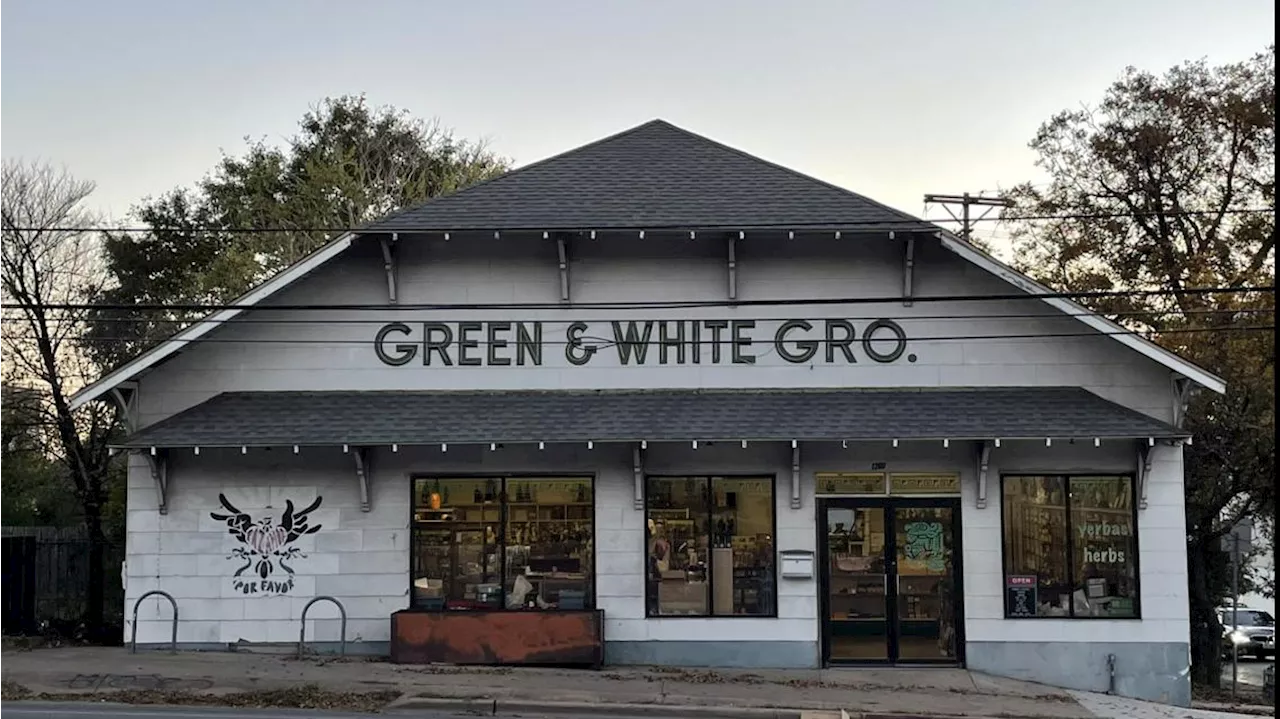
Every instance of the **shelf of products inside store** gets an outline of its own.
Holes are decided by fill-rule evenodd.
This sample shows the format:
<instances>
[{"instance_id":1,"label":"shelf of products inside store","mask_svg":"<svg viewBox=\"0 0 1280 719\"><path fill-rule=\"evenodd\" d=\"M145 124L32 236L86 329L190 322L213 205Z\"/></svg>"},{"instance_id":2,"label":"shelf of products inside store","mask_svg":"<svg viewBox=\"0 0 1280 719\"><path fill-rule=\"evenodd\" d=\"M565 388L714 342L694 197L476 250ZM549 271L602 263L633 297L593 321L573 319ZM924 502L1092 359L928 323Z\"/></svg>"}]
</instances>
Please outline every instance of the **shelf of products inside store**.
<instances>
[{"instance_id":1,"label":"shelf of products inside store","mask_svg":"<svg viewBox=\"0 0 1280 719\"><path fill-rule=\"evenodd\" d=\"M852 527L847 528L840 523L827 534L827 547L832 559L829 575L830 619L836 622L884 622L886 614L886 575L883 569L883 557L876 554L883 553L883 534L872 537L867 535L864 516L857 516Z\"/></svg>"},{"instance_id":2,"label":"shelf of products inside store","mask_svg":"<svg viewBox=\"0 0 1280 719\"><path fill-rule=\"evenodd\" d=\"M938 576L899 576L899 581L897 602L900 620L933 621L941 619L944 600L942 589L944 585L943 578Z\"/></svg>"},{"instance_id":3,"label":"shelf of products inside store","mask_svg":"<svg viewBox=\"0 0 1280 719\"><path fill-rule=\"evenodd\" d=\"M884 621L886 612L885 575L861 572L850 572L832 571L830 577L830 616L832 621L865 622Z\"/></svg>"},{"instance_id":4,"label":"shelf of products inside store","mask_svg":"<svg viewBox=\"0 0 1280 719\"><path fill-rule=\"evenodd\" d=\"M832 573L830 580L830 616L832 621L863 622L875 622L884 621L886 612L885 575L879 574L851 573L842 574ZM942 586L943 577L917 576L901 576L899 580L897 599L900 619L917 621L930 621L939 619L943 607Z\"/></svg>"},{"instance_id":5,"label":"shelf of products inside store","mask_svg":"<svg viewBox=\"0 0 1280 719\"><path fill-rule=\"evenodd\" d=\"M471 488L458 482L422 484L414 510L415 605L429 609L497 609L504 608L585 609L590 593L593 506L589 482L506 482L506 504L497 480L490 480ZM451 502L453 495L461 495L462 502ZM505 576L506 592L501 584Z\"/></svg>"},{"instance_id":6,"label":"shelf of products inside store","mask_svg":"<svg viewBox=\"0 0 1280 719\"><path fill-rule=\"evenodd\" d=\"M1015 541L1014 556L1019 558L1023 566L1021 570L1037 573L1054 570L1054 558L1068 555L1066 542L1067 532L1065 507L1045 506L1019 499L1014 512L1010 512L1011 534Z\"/></svg>"},{"instance_id":7,"label":"shelf of products inside store","mask_svg":"<svg viewBox=\"0 0 1280 719\"><path fill-rule=\"evenodd\" d=\"M663 572L657 595L664 615L753 615L770 612L772 592L771 573L762 560L761 552L772 552L772 537L767 533L740 535L738 511L733 500L728 500L708 512L706 508L669 507L661 497L655 497L646 511L654 531L659 531L670 547L669 568ZM713 596L714 607L707 606Z\"/></svg>"}]
</instances>

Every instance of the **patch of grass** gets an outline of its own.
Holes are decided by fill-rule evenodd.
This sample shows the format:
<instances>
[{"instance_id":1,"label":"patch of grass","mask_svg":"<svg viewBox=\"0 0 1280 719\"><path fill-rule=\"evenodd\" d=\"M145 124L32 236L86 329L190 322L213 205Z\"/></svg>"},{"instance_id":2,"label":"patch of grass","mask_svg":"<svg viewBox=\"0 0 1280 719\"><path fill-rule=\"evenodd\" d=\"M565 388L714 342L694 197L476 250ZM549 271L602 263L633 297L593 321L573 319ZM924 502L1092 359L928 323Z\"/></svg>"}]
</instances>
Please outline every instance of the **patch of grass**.
<instances>
[{"instance_id":1,"label":"patch of grass","mask_svg":"<svg viewBox=\"0 0 1280 719\"><path fill-rule=\"evenodd\" d=\"M25 686L10 680L4 680L0 685L0 699L11 700L11 701L28 699L32 696L32 692Z\"/></svg>"},{"instance_id":2,"label":"patch of grass","mask_svg":"<svg viewBox=\"0 0 1280 719\"><path fill-rule=\"evenodd\" d=\"M20 685L15 685L15 695L20 688L26 694L10 697L10 682L5 682L4 699L34 699L44 701L112 702L116 703L146 705L220 706L251 708L284 708L341 710L356 712L377 712L400 696L400 691L388 690L368 692L339 692L327 690L315 685L305 685L288 689L260 690L222 694L212 694L181 691L143 690L127 690L87 693L46 693L34 694Z\"/></svg>"}]
</instances>

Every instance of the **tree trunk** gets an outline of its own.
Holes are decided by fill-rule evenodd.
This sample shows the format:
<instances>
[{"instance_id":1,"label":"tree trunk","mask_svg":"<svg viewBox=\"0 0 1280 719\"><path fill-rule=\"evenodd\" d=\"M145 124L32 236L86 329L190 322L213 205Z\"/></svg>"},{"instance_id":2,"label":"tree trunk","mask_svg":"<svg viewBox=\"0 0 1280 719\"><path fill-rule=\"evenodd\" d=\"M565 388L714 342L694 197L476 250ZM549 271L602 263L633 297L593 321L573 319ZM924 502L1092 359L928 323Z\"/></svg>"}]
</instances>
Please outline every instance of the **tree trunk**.
<instances>
[{"instance_id":1,"label":"tree trunk","mask_svg":"<svg viewBox=\"0 0 1280 719\"><path fill-rule=\"evenodd\" d=\"M88 534L88 566L85 611L82 620L88 637L96 642L104 639L105 591L106 574L105 569L105 541L102 529L101 502L98 497L89 497L83 504L85 526Z\"/></svg>"},{"instance_id":2,"label":"tree trunk","mask_svg":"<svg viewBox=\"0 0 1280 719\"><path fill-rule=\"evenodd\" d=\"M1216 688L1221 687L1222 661L1222 629L1216 615L1217 600L1209 590L1209 573L1213 561L1221 559L1210 555L1216 551L1216 547L1200 542L1189 544L1188 552L1190 628L1191 632L1190 640L1193 683Z\"/></svg>"}]
</instances>

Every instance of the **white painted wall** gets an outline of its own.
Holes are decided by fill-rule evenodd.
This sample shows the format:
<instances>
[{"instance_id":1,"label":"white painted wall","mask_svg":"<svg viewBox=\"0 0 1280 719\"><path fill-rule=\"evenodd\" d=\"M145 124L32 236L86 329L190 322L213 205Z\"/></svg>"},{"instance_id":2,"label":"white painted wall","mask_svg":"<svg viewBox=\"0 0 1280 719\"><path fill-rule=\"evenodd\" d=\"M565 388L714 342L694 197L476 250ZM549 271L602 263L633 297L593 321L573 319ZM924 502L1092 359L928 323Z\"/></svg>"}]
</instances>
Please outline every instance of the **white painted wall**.
<instances>
[{"instance_id":1,"label":"white painted wall","mask_svg":"<svg viewBox=\"0 0 1280 719\"><path fill-rule=\"evenodd\" d=\"M1016 473L1133 473L1137 464L1135 444L1115 442L1097 448L1087 445L1045 447L1036 443L1007 443L992 452L989 469L988 503L986 509L976 509L976 482L964 482L964 533L966 640L971 641L1040 642L1063 641L1098 642L1187 642L1189 635L1189 602L1185 546L1186 541L1181 447L1157 446L1153 451L1152 471L1147 490L1148 508L1139 510L1137 522L1142 619L1090 620L1052 619L1004 620L1003 599L1000 475Z\"/></svg>"},{"instance_id":2,"label":"white painted wall","mask_svg":"<svg viewBox=\"0 0 1280 719\"><path fill-rule=\"evenodd\" d=\"M1051 337L1086 332L1085 326L1032 301L822 306L610 312L576 310L423 312L419 311L254 313L148 373L140 382L141 424L150 424L228 390L693 388L698 387L1081 386L1128 407L1168 421L1173 410L1169 370L1103 336ZM605 611L610 641L819 639L816 581L779 580L778 619L644 619L643 512L634 509L630 448L599 445L595 449L511 447L495 453L479 447L377 449L373 455L372 512L360 511L353 462L337 450L233 450L175 451L170 470L169 514L158 515L154 486L142 457L130 460L126 612L146 589L163 588L179 599L181 642L296 641L302 604L316 594L332 594L348 606L348 640L386 641L391 613L408 605L409 473L582 471L596 473L597 605ZM992 455L988 509L975 509L976 478L971 448L884 444L806 446L803 453L804 505L793 511L788 503L789 448L782 446L652 446L645 467L653 473L777 473L778 549L815 549L813 472L862 470L881 460L893 471L958 471L963 474L966 630L969 641L1182 641L1187 635L1181 451L1161 447L1156 454L1147 508L1139 517L1144 620L1015 622L1002 619L998 479L1000 471L1132 471L1137 457L1131 445L1033 447L1007 443ZM394 320L544 320L549 343L571 320L710 318L853 318L859 328L880 315L899 320L911 336L1031 335L1022 339L910 342L919 361L789 364L757 345L757 364L619 366L606 352L584 368L569 365L559 345L548 344L542 367L387 367L374 356L372 338L379 324ZM402 303L557 302L559 282L553 245L530 239L454 238L451 243L410 237L401 243L399 279ZM739 245L739 297L744 300L895 296L901 291L901 246L884 239L750 240ZM604 236L573 247L571 277L575 301L724 300L726 275L722 242ZM324 529L301 540L295 590L286 598L237 595L229 576L238 564L226 556L237 545L223 523L210 518L220 491L255 519L323 496L313 520ZM273 300L276 306L315 303L385 303L386 283L376 248L365 244ZM915 288L919 295L1008 294L1011 288L931 243L920 243ZM150 599L140 609L139 641L148 643L168 640L167 608ZM337 639L337 619L318 619L307 637ZM313 617L336 617L332 607L316 605ZM292 340L286 344L244 344L268 339ZM267 319L294 319L294 324L266 324Z\"/></svg>"},{"instance_id":3,"label":"white painted wall","mask_svg":"<svg viewBox=\"0 0 1280 719\"><path fill-rule=\"evenodd\" d=\"M1083 386L1108 399L1162 419L1172 418L1170 371L1105 336L1089 335L1088 328L1036 301L902 303L653 310L583 310L579 309L410 311L254 312L143 377L139 420L146 425L227 390L551 389L745 387L848 387ZM399 278L401 303L558 302L559 281L552 244L528 238L454 240L402 239ZM738 255L740 300L899 297L902 283L901 244L882 239L825 240L747 240ZM724 301L727 275L722 242L606 237L574 248L570 275L574 301ZM574 319L591 322L591 335L611 337L608 320L757 319L755 364L658 365L654 355L644 367L620 366L615 349L601 351L587 366L573 366L563 357L564 328ZM398 319L418 328L424 320L543 320L546 346L543 366L424 367L420 360L401 367L384 366L375 356L372 339L380 324ZM857 362L789 364L770 349L774 326L781 319L851 318L860 331L877 316L897 319L912 337L1025 335L1018 339L909 342L917 362L872 363L855 347ZM386 281L376 247L363 245L271 300L274 305L386 303ZM1013 288L928 241L919 243L916 295L1010 294Z\"/></svg>"},{"instance_id":4,"label":"white painted wall","mask_svg":"<svg viewBox=\"0 0 1280 719\"><path fill-rule=\"evenodd\" d=\"M156 512L156 493L140 459L130 472L127 607L147 590L160 589L175 595L181 609L180 643L268 642L296 641L303 604L314 595L335 595L348 608L348 641L388 641L391 613L408 606L409 573L410 475L544 472L595 474L597 606L606 612L606 636L612 641L713 638L754 640L817 638L816 589L813 581L780 583L778 619L648 620L644 618L644 513L633 508L634 489L630 447L598 444L592 451L584 447L512 448L491 452L487 448L451 446L446 454L435 448L378 449L372 458L371 512L361 512L352 460L337 450L252 450L245 456L234 450L203 450L201 455L177 453L172 463L168 515ZM211 513L220 511L219 492L254 518L279 515L287 499L300 508L320 495L324 502L311 518L324 529L298 542L308 557L294 561L296 588L285 597L247 596L235 589L231 575L241 563L227 556L239 543ZM653 445L648 456L647 471L660 474L726 473L777 474L776 507L780 549L815 549L812 499L800 511L789 508L790 449L787 445L686 447ZM139 614L139 643L168 641L168 604L157 598L144 601ZM338 620L309 621L308 637L330 642L338 637ZM336 609L318 604L309 616L336 617Z\"/></svg>"},{"instance_id":5,"label":"white painted wall","mask_svg":"<svg viewBox=\"0 0 1280 719\"><path fill-rule=\"evenodd\" d=\"M819 641L817 580L779 580L778 619L646 619L644 615L644 514L633 508L633 477L629 447L597 444L592 451L584 447L508 448L493 452L481 447L381 449L373 455L372 510L361 512L351 461L338 450L264 451L204 450L200 456L178 452L173 462L169 514L157 514L154 487L142 471L130 472L127 607L149 588L173 593L180 604L179 640L185 643L296 642L302 605L313 595L336 595L348 609L348 641L388 641L391 613L409 605L409 475L415 473L465 473L578 472L595 474L597 606L604 610L609 641ZM1036 443L1006 443L992 454L987 509L976 509L977 478L971 446L956 442L949 450L929 443L886 443L802 444L802 508L790 509L790 447L782 445L651 445L644 468L651 474L776 474L777 549L816 550L813 473L868 470L873 462L885 462L889 472L952 471L961 473L966 637L967 641L1183 641L1188 631L1180 450L1158 448L1146 508L1138 515L1143 620L1004 620L1002 598L999 474L1003 472L1131 472L1136 460L1131 443L1045 447ZM311 518L324 529L298 543L308 556L295 562L297 587L287 596L246 596L234 589L230 575L239 564L226 556L238 543L210 513L219 510L218 492L255 518L279 514L287 498L300 507L320 495L324 502ZM150 598L140 611L139 641L146 644L168 640L168 606ZM308 637L330 642L339 636L336 618L309 622ZM337 617L332 607L317 604L311 617Z\"/></svg>"}]
</instances>

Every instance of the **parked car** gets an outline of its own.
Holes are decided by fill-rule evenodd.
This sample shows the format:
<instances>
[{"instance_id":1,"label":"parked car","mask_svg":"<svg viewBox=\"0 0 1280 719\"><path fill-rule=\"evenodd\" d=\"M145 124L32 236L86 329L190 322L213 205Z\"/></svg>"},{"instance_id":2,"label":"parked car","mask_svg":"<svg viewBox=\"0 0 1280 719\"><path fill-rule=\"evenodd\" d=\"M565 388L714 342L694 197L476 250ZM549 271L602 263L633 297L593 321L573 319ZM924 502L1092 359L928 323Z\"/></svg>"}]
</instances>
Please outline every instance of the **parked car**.
<instances>
[{"instance_id":1,"label":"parked car","mask_svg":"<svg viewBox=\"0 0 1280 719\"><path fill-rule=\"evenodd\" d=\"M1229 607L1219 608L1219 618L1223 628L1223 653L1229 657L1233 651L1239 656L1249 655L1259 658L1275 655L1275 619L1269 612L1253 608L1239 607L1236 614L1236 619L1233 623L1233 609Z\"/></svg>"}]
</instances>

